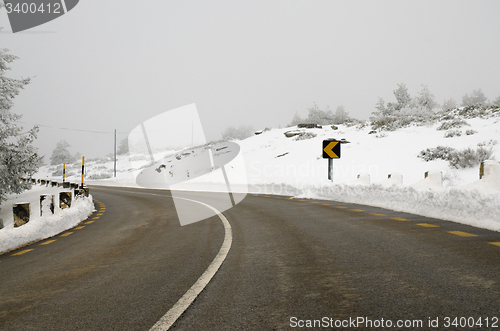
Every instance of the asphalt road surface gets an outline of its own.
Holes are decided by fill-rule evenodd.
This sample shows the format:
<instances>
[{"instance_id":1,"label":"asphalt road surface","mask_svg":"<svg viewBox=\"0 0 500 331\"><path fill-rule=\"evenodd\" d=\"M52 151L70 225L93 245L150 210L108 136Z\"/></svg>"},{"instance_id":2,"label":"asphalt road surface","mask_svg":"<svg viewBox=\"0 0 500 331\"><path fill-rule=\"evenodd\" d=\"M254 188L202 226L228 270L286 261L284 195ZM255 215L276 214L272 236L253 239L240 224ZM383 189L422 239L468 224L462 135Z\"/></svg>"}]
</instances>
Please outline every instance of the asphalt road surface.
<instances>
[{"instance_id":1,"label":"asphalt road surface","mask_svg":"<svg viewBox=\"0 0 500 331\"><path fill-rule=\"evenodd\" d=\"M500 330L500 233L440 220L377 208L329 201L305 200L249 194L241 203L223 213L232 227L232 245L220 269L191 305L172 325L171 330L290 330L303 329L452 330L457 329ZM181 227L169 191L91 187L97 211L79 226L52 238L0 256L0 330L148 330L181 298L206 270L217 255L226 235L221 219L216 217ZM193 209L206 207L193 203Z\"/></svg>"}]
</instances>

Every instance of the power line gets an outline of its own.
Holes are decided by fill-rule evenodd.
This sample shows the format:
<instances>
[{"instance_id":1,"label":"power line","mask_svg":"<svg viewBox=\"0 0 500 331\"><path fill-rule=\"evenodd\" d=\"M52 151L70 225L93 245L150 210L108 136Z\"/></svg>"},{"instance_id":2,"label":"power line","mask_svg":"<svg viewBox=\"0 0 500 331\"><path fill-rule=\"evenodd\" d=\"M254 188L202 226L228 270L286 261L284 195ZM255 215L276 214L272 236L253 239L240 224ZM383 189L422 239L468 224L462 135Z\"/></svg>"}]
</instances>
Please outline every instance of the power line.
<instances>
[{"instance_id":1,"label":"power line","mask_svg":"<svg viewBox=\"0 0 500 331\"><path fill-rule=\"evenodd\" d=\"M58 127L48 125L40 124L36 123L32 125L45 128L57 129L69 131L87 132L90 133L107 134L111 134L115 135L115 131L104 131L90 130L78 129L74 128ZM16 121L17 123L28 124L30 124L29 123L21 121ZM128 134L128 132L116 132L118 134Z\"/></svg>"}]
</instances>

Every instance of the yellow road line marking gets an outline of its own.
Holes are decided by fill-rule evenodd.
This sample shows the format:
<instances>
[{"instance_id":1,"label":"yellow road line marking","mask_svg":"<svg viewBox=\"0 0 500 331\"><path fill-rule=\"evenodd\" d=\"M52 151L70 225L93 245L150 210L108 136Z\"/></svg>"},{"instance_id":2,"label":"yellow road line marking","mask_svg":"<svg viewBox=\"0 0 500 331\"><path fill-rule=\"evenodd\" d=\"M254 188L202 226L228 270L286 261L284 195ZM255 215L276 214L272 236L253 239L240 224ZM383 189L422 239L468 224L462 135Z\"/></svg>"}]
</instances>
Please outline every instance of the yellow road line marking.
<instances>
[{"instance_id":1,"label":"yellow road line marking","mask_svg":"<svg viewBox=\"0 0 500 331\"><path fill-rule=\"evenodd\" d=\"M363 210L359 209L349 209L352 211L359 212L363 212Z\"/></svg>"},{"instance_id":2,"label":"yellow road line marking","mask_svg":"<svg viewBox=\"0 0 500 331\"><path fill-rule=\"evenodd\" d=\"M475 236L473 237L477 236L477 235L461 231L448 231L448 233L454 234L459 236L468 237Z\"/></svg>"},{"instance_id":3,"label":"yellow road line marking","mask_svg":"<svg viewBox=\"0 0 500 331\"><path fill-rule=\"evenodd\" d=\"M70 235L74 232L67 232L63 234L58 237L65 237Z\"/></svg>"},{"instance_id":4,"label":"yellow road line marking","mask_svg":"<svg viewBox=\"0 0 500 331\"><path fill-rule=\"evenodd\" d=\"M95 221L88 221L83 224L90 224L94 222Z\"/></svg>"},{"instance_id":5,"label":"yellow road line marking","mask_svg":"<svg viewBox=\"0 0 500 331\"><path fill-rule=\"evenodd\" d=\"M489 242L489 244L493 245L498 246L500 247L500 242Z\"/></svg>"},{"instance_id":6,"label":"yellow road line marking","mask_svg":"<svg viewBox=\"0 0 500 331\"><path fill-rule=\"evenodd\" d=\"M344 209L349 208L345 206L335 206L335 208L339 208Z\"/></svg>"},{"instance_id":7,"label":"yellow road line marking","mask_svg":"<svg viewBox=\"0 0 500 331\"><path fill-rule=\"evenodd\" d=\"M92 217L94 218L91 218L95 220L101 218L99 217Z\"/></svg>"},{"instance_id":8,"label":"yellow road line marking","mask_svg":"<svg viewBox=\"0 0 500 331\"><path fill-rule=\"evenodd\" d=\"M325 203L321 205L327 206L330 206L332 204Z\"/></svg>"},{"instance_id":9,"label":"yellow road line marking","mask_svg":"<svg viewBox=\"0 0 500 331\"><path fill-rule=\"evenodd\" d=\"M79 230L84 228L86 226L78 226L80 227L76 227L75 230Z\"/></svg>"},{"instance_id":10,"label":"yellow road line marking","mask_svg":"<svg viewBox=\"0 0 500 331\"><path fill-rule=\"evenodd\" d=\"M387 216L385 214L377 213L368 213L375 216Z\"/></svg>"},{"instance_id":11,"label":"yellow road line marking","mask_svg":"<svg viewBox=\"0 0 500 331\"><path fill-rule=\"evenodd\" d=\"M419 224L415 224L423 227L435 228L433 227L440 227L438 226L433 224L425 223L417 223Z\"/></svg>"},{"instance_id":12,"label":"yellow road line marking","mask_svg":"<svg viewBox=\"0 0 500 331\"><path fill-rule=\"evenodd\" d=\"M391 219L399 221L408 221L408 219L397 217L393 217L395 218L391 218Z\"/></svg>"},{"instance_id":13,"label":"yellow road line marking","mask_svg":"<svg viewBox=\"0 0 500 331\"><path fill-rule=\"evenodd\" d=\"M49 240L39 244L40 245L46 245L56 241L56 239L52 239L54 240Z\"/></svg>"},{"instance_id":14,"label":"yellow road line marking","mask_svg":"<svg viewBox=\"0 0 500 331\"><path fill-rule=\"evenodd\" d=\"M102 216L103 214L104 213L99 213L94 216Z\"/></svg>"},{"instance_id":15,"label":"yellow road line marking","mask_svg":"<svg viewBox=\"0 0 500 331\"><path fill-rule=\"evenodd\" d=\"M33 250L34 249L27 249L22 251L21 251L17 253L10 255L12 256L16 256L24 254Z\"/></svg>"}]
</instances>

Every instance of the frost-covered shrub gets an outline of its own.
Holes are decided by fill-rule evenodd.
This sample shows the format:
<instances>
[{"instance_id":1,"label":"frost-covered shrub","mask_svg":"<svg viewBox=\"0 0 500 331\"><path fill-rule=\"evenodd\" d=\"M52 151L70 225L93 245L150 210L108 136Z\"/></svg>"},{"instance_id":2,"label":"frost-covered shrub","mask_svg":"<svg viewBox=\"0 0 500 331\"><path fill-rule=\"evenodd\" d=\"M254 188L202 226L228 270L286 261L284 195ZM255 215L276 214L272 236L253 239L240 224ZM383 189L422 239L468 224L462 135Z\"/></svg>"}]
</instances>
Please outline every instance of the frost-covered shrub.
<instances>
[{"instance_id":1,"label":"frost-covered shrub","mask_svg":"<svg viewBox=\"0 0 500 331\"><path fill-rule=\"evenodd\" d=\"M476 133L477 133L477 131L472 129L468 129L467 131L466 129L466 135L472 135Z\"/></svg>"},{"instance_id":2,"label":"frost-covered shrub","mask_svg":"<svg viewBox=\"0 0 500 331\"><path fill-rule=\"evenodd\" d=\"M451 131L447 131L444 136L446 138L454 137L457 136L461 136L462 134L463 133L459 130L449 130Z\"/></svg>"},{"instance_id":3,"label":"frost-covered shrub","mask_svg":"<svg viewBox=\"0 0 500 331\"><path fill-rule=\"evenodd\" d=\"M297 141L301 140L305 140L313 138L317 136L315 133L309 132L302 132L302 133L296 136L295 136L294 140Z\"/></svg>"},{"instance_id":4,"label":"frost-covered shrub","mask_svg":"<svg viewBox=\"0 0 500 331\"><path fill-rule=\"evenodd\" d=\"M481 142L477 144L478 147L491 146L498 144L498 141L493 139L488 140L490 141Z\"/></svg>"},{"instance_id":5,"label":"frost-covered shrub","mask_svg":"<svg viewBox=\"0 0 500 331\"><path fill-rule=\"evenodd\" d=\"M403 128L411 126L423 126L433 122L432 116L416 115L398 114L396 115L389 115L384 117L372 118L371 126L372 130L383 131L394 131L400 128Z\"/></svg>"},{"instance_id":6,"label":"frost-covered shrub","mask_svg":"<svg viewBox=\"0 0 500 331\"><path fill-rule=\"evenodd\" d=\"M381 133L375 136L377 138L383 138L388 136L388 135L384 133Z\"/></svg>"},{"instance_id":7,"label":"frost-covered shrub","mask_svg":"<svg viewBox=\"0 0 500 331\"><path fill-rule=\"evenodd\" d=\"M101 173L97 174L92 174L87 177L87 178L91 180L95 180L111 178L112 176L112 174L110 173Z\"/></svg>"},{"instance_id":8,"label":"frost-covered shrub","mask_svg":"<svg viewBox=\"0 0 500 331\"><path fill-rule=\"evenodd\" d=\"M449 160L450 167L457 168L455 169L462 168L470 168L478 165L483 161L491 158L493 152L492 149L488 149L483 147L478 147L476 150L469 148L454 152L450 161Z\"/></svg>"},{"instance_id":9,"label":"frost-covered shrub","mask_svg":"<svg viewBox=\"0 0 500 331\"><path fill-rule=\"evenodd\" d=\"M468 168L476 166L485 160L492 159L493 150L488 148L480 147L476 149L468 148L459 151L451 147L439 146L435 148L428 148L420 152L420 153L417 157L421 158L426 162L438 159L449 161L449 166L456 169L463 168Z\"/></svg>"},{"instance_id":10,"label":"frost-covered shrub","mask_svg":"<svg viewBox=\"0 0 500 331\"><path fill-rule=\"evenodd\" d=\"M365 128L369 125L369 122L367 121L363 121L361 122L356 125L356 129L358 130L361 130Z\"/></svg>"},{"instance_id":11,"label":"frost-covered shrub","mask_svg":"<svg viewBox=\"0 0 500 331\"><path fill-rule=\"evenodd\" d=\"M449 161L452 159L454 153L457 151L453 148L445 146L438 146L435 148L427 148L426 150L422 150L418 156L417 157L421 158L425 161L427 162L438 159Z\"/></svg>"},{"instance_id":12,"label":"frost-covered shrub","mask_svg":"<svg viewBox=\"0 0 500 331\"><path fill-rule=\"evenodd\" d=\"M448 121L442 122L442 124L436 129L439 130L446 130L454 128L459 128L465 125L469 125L466 121L458 118L454 118L454 119Z\"/></svg>"}]
</instances>

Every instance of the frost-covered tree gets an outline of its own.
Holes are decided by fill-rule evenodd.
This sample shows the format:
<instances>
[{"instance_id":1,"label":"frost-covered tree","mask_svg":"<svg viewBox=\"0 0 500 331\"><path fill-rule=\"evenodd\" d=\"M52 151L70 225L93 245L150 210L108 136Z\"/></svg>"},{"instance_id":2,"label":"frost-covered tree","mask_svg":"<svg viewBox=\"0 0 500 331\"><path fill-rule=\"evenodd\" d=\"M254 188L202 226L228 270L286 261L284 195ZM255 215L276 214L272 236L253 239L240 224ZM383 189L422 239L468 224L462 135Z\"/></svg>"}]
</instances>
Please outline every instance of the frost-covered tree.
<instances>
[{"instance_id":1,"label":"frost-covered tree","mask_svg":"<svg viewBox=\"0 0 500 331\"><path fill-rule=\"evenodd\" d=\"M129 138L125 138L121 140L118 147L117 152L118 155L122 155L127 153L129 152L128 139Z\"/></svg>"},{"instance_id":2,"label":"frost-covered tree","mask_svg":"<svg viewBox=\"0 0 500 331\"><path fill-rule=\"evenodd\" d=\"M452 98L449 99L444 101L442 107L441 105L442 110L446 111L454 109L458 107L458 103Z\"/></svg>"},{"instance_id":3,"label":"frost-covered tree","mask_svg":"<svg viewBox=\"0 0 500 331\"><path fill-rule=\"evenodd\" d=\"M316 124L325 125L332 124L334 121L334 115L328 105L325 110L321 110L315 102L312 107L308 109L308 116L304 121L304 123L311 124Z\"/></svg>"},{"instance_id":4,"label":"frost-covered tree","mask_svg":"<svg viewBox=\"0 0 500 331\"><path fill-rule=\"evenodd\" d=\"M223 132L222 137L225 140L237 139L242 140L249 137L253 135L254 129L250 126L241 126L237 128L233 127L229 127Z\"/></svg>"},{"instance_id":5,"label":"frost-covered tree","mask_svg":"<svg viewBox=\"0 0 500 331\"><path fill-rule=\"evenodd\" d=\"M412 99L409 93L407 88L404 83L400 83L402 84L398 84L398 89L394 90L393 92L396 98L397 102L395 106L395 110L398 111L410 105Z\"/></svg>"},{"instance_id":6,"label":"frost-covered tree","mask_svg":"<svg viewBox=\"0 0 500 331\"><path fill-rule=\"evenodd\" d=\"M67 163L71 163L75 161L75 157L71 155L68 149L68 147L70 147L69 143L64 140L63 140L59 142L58 142L55 149L54 149L51 158L50 156L51 164L52 165L57 165Z\"/></svg>"},{"instance_id":7,"label":"frost-covered tree","mask_svg":"<svg viewBox=\"0 0 500 331\"><path fill-rule=\"evenodd\" d=\"M422 88L412 100L410 106L413 108L420 108L429 113L431 113L438 105L435 101L435 96L431 93L426 85L422 85Z\"/></svg>"},{"instance_id":8,"label":"frost-covered tree","mask_svg":"<svg viewBox=\"0 0 500 331\"><path fill-rule=\"evenodd\" d=\"M41 158L37 153L36 149L32 144L36 137L38 130L36 126L27 131L23 132L22 128L16 123L22 116L10 112L13 105L13 100L19 93L21 89L30 82L30 79L13 79L5 76L5 72L11 68L8 65L18 58L10 53L5 49L0 49L0 203L4 200L7 194L14 193L20 193L24 190L29 188L29 183L20 181L20 177L28 177L37 171Z\"/></svg>"},{"instance_id":9,"label":"frost-covered tree","mask_svg":"<svg viewBox=\"0 0 500 331\"><path fill-rule=\"evenodd\" d=\"M333 116L333 124L342 124L346 122L350 119L348 111L346 111L345 107L342 105L341 105L337 107L335 112Z\"/></svg>"},{"instance_id":10,"label":"frost-covered tree","mask_svg":"<svg viewBox=\"0 0 500 331\"><path fill-rule=\"evenodd\" d=\"M500 96L498 96L492 103L492 104L500 107Z\"/></svg>"},{"instance_id":11,"label":"frost-covered tree","mask_svg":"<svg viewBox=\"0 0 500 331\"><path fill-rule=\"evenodd\" d=\"M288 124L288 127L295 126L299 124L303 123L303 120L298 113L299 112L296 112L293 118L292 117L292 121Z\"/></svg>"},{"instance_id":12,"label":"frost-covered tree","mask_svg":"<svg viewBox=\"0 0 500 331\"><path fill-rule=\"evenodd\" d=\"M462 97L462 106L467 106L482 105L487 104L487 98L484 94L481 89L476 89L478 90L473 90L473 91L470 95L466 94Z\"/></svg>"},{"instance_id":13,"label":"frost-covered tree","mask_svg":"<svg viewBox=\"0 0 500 331\"><path fill-rule=\"evenodd\" d=\"M380 97L378 97L378 100L375 106L375 108L378 110L372 113L372 114L378 117L382 117L387 115L387 108L385 104L385 101Z\"/></svg>"},{"instance_id":14,"label":"frost-covered tree","mask_svg":"<svg viewBox=\"0 0 500 331\"><path fill-rule=\"evenodd\" d=\"M308 113L307 122L313 123L316 124L320 124L325 116L324 111L320 110L316 103L314 103L312 107L308 108Z\"/></svg>"}]
</instances>

